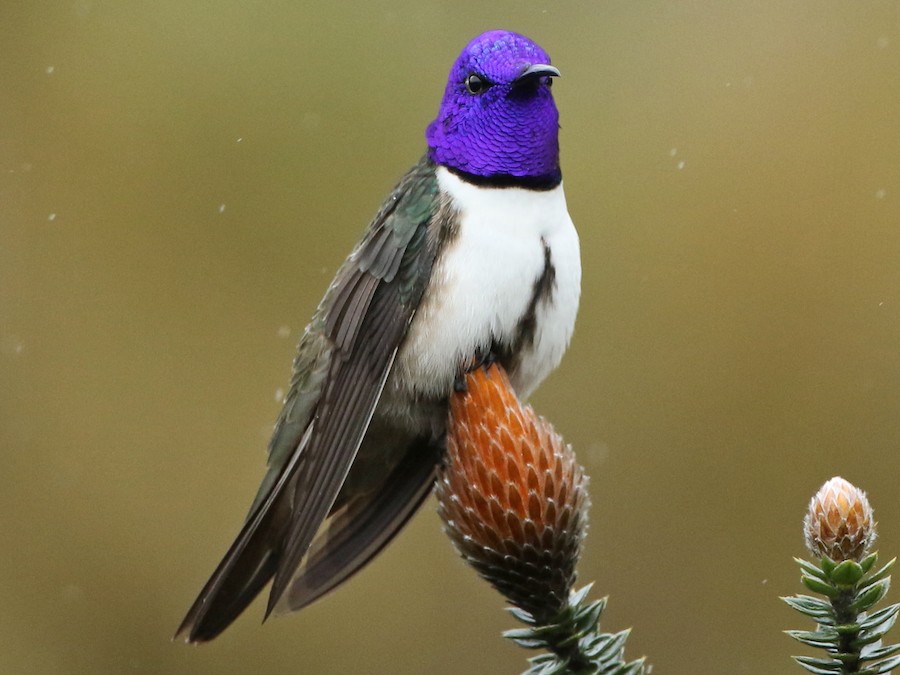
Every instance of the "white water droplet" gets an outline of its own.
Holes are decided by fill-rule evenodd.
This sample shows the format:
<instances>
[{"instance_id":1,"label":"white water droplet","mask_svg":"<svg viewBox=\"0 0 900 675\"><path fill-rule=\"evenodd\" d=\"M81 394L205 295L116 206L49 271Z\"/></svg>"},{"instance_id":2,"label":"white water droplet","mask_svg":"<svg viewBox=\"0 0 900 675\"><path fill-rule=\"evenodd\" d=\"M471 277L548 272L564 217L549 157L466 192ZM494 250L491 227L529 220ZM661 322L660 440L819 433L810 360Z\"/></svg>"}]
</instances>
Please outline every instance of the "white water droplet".
<instances>
[{"instance_id":1,"label":"white water droplet","mask_svg":"<svg viewBox=\"0 0 900 675\"><path fill-rule=\"evenodd\" d=\"M75 3L75 11L78 16L82 17L86 16L91 12L93 3L88 0L81 0Z\"/></svg>"},{"instance_id":2,"label":"white water droplet","mask_svg":"<svg viewBox=\"0 0 900 675\"><path fill-rule=\"evenodd\" d=\"M218 210L219 214L224 213L226 206L224 203L219 205Z\"/></svg>"},{"instance_id":3,"label":"white water droplet","mask_svg":"<svg viewBox=\"0 0 900 675\"><path fill-rule=\"evenodd\" d=\"M686 164L687 163L683 160L682 160L677 163L677 167L679 170L683 170L685 168Z\"/></svg>"},{"instance_id":4,"label":"white water droplet","mask_svg":"<svg viewBox=\"0 0 900 675\"><path fill-rule=\"evenodd\" d=\"M675 157L677 154L677 148L674 147L670 149L669 153L671 157Z\"/></svg>"},{"instance_id":5,"label":"white water droplet","mask_svg":"<svg viewBox=\"0 0 900 675\"><path fill-rule=\"evenodd\" d=\"M607 443L600 441L596 441L586 445L586 453L589 464L599 465L605 462L610 454L610 450Z\"/></svg>"},{"instance_id":6,"label":"white water droplet","mask_svg":"<svg viewBox=\"0 0 900 675\"><path fill-rule=\"evenodd\" d=\"M282 388L278 388L275 392L275 401L278 403L283 403L284 401L284 397L285 393L283 389Z\"/></svg>"},{"instance_id":7,"label":"white water droplet","mask_svg":"<svg viewBox=\"0 0 900 675\"><path fill-rule=\"evenodd\" d=\"M56 220L57 215L54 211L54 213L50 213L48 216L48 221L50 221L51 222Z\"/></svg>"},{"instance_id":8,"label":"white water droplet","mask_svg":"<svg viewBox=\"0 0 900 675\"><path fill-rule=\"evenodd\" d=\"M25 348L24 344L16 335L11 335L0 339L0 352L3 356L15 358L20 356L24 352Z\"/></svg>"},{"instance_id":9,"label":"white water droplet","mask_svg":"<svg viewBox=\"0 0 900 675\"><path fill-rule=\"evenodd\" d=\"M45 70L46 74L50 75L54 73L55 71L55 66L51 65L47 66Z\"/></svg>"}]
</instances>

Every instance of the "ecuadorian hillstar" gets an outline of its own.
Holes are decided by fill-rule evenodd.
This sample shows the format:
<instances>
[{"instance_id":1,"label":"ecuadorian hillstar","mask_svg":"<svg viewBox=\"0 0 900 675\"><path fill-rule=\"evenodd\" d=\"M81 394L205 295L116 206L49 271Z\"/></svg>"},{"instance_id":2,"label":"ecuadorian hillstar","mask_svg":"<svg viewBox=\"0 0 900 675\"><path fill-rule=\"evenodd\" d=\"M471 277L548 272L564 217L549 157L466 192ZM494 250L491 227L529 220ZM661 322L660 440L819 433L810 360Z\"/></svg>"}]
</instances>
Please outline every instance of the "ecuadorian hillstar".
<instances>
[{"instance_id":1,"label":"ecuadorian hillstar","mask_svg":"<svg viewBox=\"0 0 900 675\"><path fill-rule=\"evenodd\" d=\"M426 128L427 152L398 183L334 278L299 342L291 383L269 445L268 469L242 529L183 620L176 634L192 642L212 640L234 620L271 580L267 611L301 609L351 577L391 541L430 493L444 450L449 395L464 373L490 359L501 363L519 397L527 397L559 363L572 335L579 301L581 272L578 236L567 210L559 162L558 113L551 92L552 79L560 74L544 50L523 35L497 30L472 39L453 64L436 119Z\"/></svg>"}]
</instances>

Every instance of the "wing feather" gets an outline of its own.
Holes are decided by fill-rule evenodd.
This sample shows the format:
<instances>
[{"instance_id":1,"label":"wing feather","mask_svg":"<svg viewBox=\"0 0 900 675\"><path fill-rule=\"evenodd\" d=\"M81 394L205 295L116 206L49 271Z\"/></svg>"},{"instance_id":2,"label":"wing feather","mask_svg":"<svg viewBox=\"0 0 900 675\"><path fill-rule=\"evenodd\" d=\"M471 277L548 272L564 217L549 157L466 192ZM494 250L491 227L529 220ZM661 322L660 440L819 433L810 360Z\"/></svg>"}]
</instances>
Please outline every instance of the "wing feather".
<instances>
[{"instance_id":1,"label":"wing feather","mask_svg":"<svg viewBox=\"0 0 900 675\"><path fill-rule=\"evenodd\" d=\"M418 233L432 227L439 200L434 165L425 157L402 179L369 228L368 234L342 267L299 343L291 386L269 446L269 468L243 528L184 619L176 635L186 635L188 642L212 639L228 626L274 575L267 616L286 588L338 495L368 427L395 358L430 275L438 245L424 245L432 239ZM418 277L398 276L397 271L413 266L421 272Z\"/></svg>"},{"instance_id":2,"label":"wing feather","mask_svg":"<svg viewBox=\"0 0 900 675\"><path fill-rule=\"evenodd\" d=\"M278 605L278 611L294 611L303 608L345 581L380 552L416 511L431 491L436 470L441 456L442 446L432 440L419 437L412 441L398 464L374 491L353 497L329 518L326 531L318 533L308 556ZM395 438L384 438L386 442L397 443Z\"/></svg>"},{"instance_id":3,"label":"wing feather","mask_svg":"<svg viewBox=\"0 0 900 675\"><path fill-rule=\"evenodd\" d=\"M345 301L338 311L333 312L337 317L332 335L335 345L343 358L349 354L358 334L363 319L366 315L373 296L380 280L368 274L358 272L353 275L352 282L347 284L349 291Z\"/></svg>"},{"instance_id":4,"label":"wing feather","mask_svg":"<svg viewBox=\"0 0 900 675\"><path fill-rule=\"evenodd\" d=\"M340 373L335 382L338 396L328 407L338 413L325 416L322 428L316 436L317 443L308 449L308 458L299 469L297 496L293 509L291 531L279 561L271 592L267 614L271 611L288 585L295 570L332 506L348 472L370 421L397 349L395 346L382 372L371 372L369 363L361 358L355 358L354 368L349 368ZM358 386L360 380L370 380L369 386ZM353 382L356 386L345 384L345 379Z\"/></svg>"}]
</instances>

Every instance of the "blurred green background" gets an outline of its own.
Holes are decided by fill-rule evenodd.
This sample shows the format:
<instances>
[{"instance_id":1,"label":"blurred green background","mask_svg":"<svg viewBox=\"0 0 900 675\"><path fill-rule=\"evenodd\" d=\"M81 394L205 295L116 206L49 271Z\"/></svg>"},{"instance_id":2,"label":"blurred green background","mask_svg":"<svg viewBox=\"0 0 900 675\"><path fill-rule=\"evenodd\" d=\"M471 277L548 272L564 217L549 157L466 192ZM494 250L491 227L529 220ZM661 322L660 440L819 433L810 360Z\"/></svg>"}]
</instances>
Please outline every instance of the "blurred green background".
<instances>
[{"instance_id":1,"label":"blurred green background","mask_svg":"<svg viewBox=\"0 0 900 675\"><path fill-rule=\"evenodd\" d=\"M393 183L419 157L452 61L469 38L490 27L517 29L542 43L564 74L554 89L561 112L563 164L570 210L583 238L583 303L574 341L564 363L531 400L576 449L591 478L592 524L579 577L611 597L605 628L634 627L627 655L647 654L659 673L795 673L787 655L803 651L779 631L809 626L776 598L800 590L792 555L803 554L799 527L808 500L823 481L839 473L869 491L879 521L883 554L899 554L900 340L900 2L687 2L374 2L343 6L300 2L2 2L0 18L0 673L516 673L527 655L498 636L513 624L497 596L457 559L430 502L393 546L344 588L299 614L260 624L260 601L215 643L197 648L169 642L173 631L240 525L263 472L265 446L298 336L333 273Z\"/></svg>"}]
</instances>

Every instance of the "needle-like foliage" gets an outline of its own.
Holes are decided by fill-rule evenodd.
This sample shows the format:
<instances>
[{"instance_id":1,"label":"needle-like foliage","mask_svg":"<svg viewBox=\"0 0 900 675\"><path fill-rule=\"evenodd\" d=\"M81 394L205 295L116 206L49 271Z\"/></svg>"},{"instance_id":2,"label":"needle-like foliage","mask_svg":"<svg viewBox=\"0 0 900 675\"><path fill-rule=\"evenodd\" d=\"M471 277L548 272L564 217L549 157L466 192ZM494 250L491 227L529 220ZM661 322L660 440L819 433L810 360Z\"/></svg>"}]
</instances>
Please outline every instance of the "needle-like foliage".
<instances>
[{"instance_id":1,"label":"needle-like foliage","mask_svg":"<svg viewBox=\"0 0 900 675\"><path fill-rule=\"evenodd\" d=\"M875 611L871 611L886 595L890 586L890 571L897 558L876 569L878 553L866 553L875 537L875 521L866 495L844 479L836 477L827 482L812 500L803 526L807 545L819 564L795 558L801 569L801 581L806 588L822 597L800 595L782 598L787 604L816 622L815 630L790 630L785 632L803 644L826 651L826 657L794 656L795 661L808 671L820 675L873 675L889 672L900 665L900 645L885 645L882 640L897 620L900 604L894 604Z\"/></svg>"}]
</instances>

